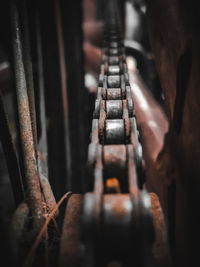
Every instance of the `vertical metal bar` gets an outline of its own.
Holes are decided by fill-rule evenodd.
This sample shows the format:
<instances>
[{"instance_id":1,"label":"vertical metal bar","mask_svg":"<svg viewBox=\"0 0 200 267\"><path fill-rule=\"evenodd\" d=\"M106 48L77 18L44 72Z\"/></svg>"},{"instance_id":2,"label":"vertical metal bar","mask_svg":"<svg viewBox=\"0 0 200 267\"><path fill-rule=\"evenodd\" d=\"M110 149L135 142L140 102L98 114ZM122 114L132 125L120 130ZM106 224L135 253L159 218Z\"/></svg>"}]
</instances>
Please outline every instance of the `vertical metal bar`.
<instances>
[{"instance_id":1,"label":"vertical metal bar","mask_svg":"<svg viewBox=\"0 0 200 267\"><path fill-rule=\"evenodd\" d=\"M19 116L19 122L20 134L22 149L24 163L25 175L27 186L27 193L28 199L30 206L31 212L34 219L34 226L36 231L40 228L43 221L42 197L37 166L37 162L35 152L33 134L32 129L30 112L29 107L29 103L26 84L26 80L23 60L21 38L21 34L19 20L19 16L15 1L11 1L11 28L13 47L14 66L15 74L16 85L17 105Z\"/></svg>"},{"instance_id":2,"label":"vertical metal bar","mask_svg":"<svg viewBox=\"0 0 200 267\"><path fill-rule=\"evenodd\" d=\"M55 198L52 191L49 181L48 176L49 175L48 171L47 148L46 117L45 105L44 86L43 69L42 48L41 37L40 24L40 20L38 8L34 2L34 10L30 9L33 15L32 20L34 21L33 24L34 32L33 36L36 50L36 78L37 90L38 88L39 113L38 120L40 120L40 124L41 134L38 138L38 147L37 151L38 155L37 159L38 161L38 168L40 179L41 186L43 195L46 203L48 212L52 211L56 204Z\"/></svg>"},{"instance_id":3,"label":"vertical metal bar","mask_svg":"<svg viewBox=\"0 0 200 267\"><path fill-rule=\"evenodd\" d=\"M85 123L84 119L85 111L85 99L86 91L84 87L83 53L82 48L83 41L82 26L82 0L66 1L60 0L62 24L65 31L63 35L63 39L65 51L65 58L67 74L67 84L68 96L71 101L69 101L69 121L70 135L71 155L72 177L71 181L72 187L72 192L79 193L83 192L84 184L85 166L86 160L87 142L85 138Z\"/></svg>"},{"instance_id":4,"label":"vertical metal bar","mask_svg":"<svg viewBox=\"0 0 200 267\"><path fill-rule=\"evenodd\" d=\"M31 58L30 43L29 26L26 2L27 1L24 0L20 1L20 10L19 8L21 19L22 17L22 23L21 28L23 33L21 37L22 41L23 60L26 79L26 84L28 96L30 113L34 144L36 156L37 158L37 131L36 120L35 99L34 88L33 75L32 62Z\"/></svg>"},{"instance_id":5,"label":"vertical metal bar","mask_svg":"<svg viewBox=\"0 0 200 267\"><path fill-rule=\"evenodd\" d=\"M63 106L63 100L62 85L60 69L59 49L56 20L55 4L55 0L44 0L37 3L40 17L40 23L41 35L43 66L44 80L45 98L47 99L46 104L46 110L48 125L47 131L48 143L48 153L49 175L49 179L52 185L53 190L56 197L58 199L67 191L69 190L68 186L69 184L67 175L68 175L67 165L66 140L66 129Z\"/></svg>"},{"instance_id":6,"label":"vertical metal bar","mask_svg":"<svg viewBox=\"0 0 200 267\"><path fill-rule=\"evenodd\" d=\"M59 55L60 67L61 83L62 101L64 116L64 126L65 136L64 140L66 152L66 156L67 176L67 186L71 191L71 153L70 149L69 132L69 127L68 108L68 104L67 83L67 73L65 61L65 55L63 39L63 32L61 19L60 4L60 0L55 0L56 12L57 35L58 37L58 45Z\"/></svg>"},{"instance_id":7,"label":"vertical metal bar","mask_svg":"<svg viewBox=\"0 0 200 267\"><path fill-rule=\"evenodd\" d=\"M39 14L38 10L36 10L35 19L36 40L37 54L37 69L38 81L39 99L40 119L41 131L41 135L38 141L38 148L40 152L41 154L42 152L43 164L43 170L40 171L43 173L47 178L48 176L48 171L47 152L48 154L47 147L47 130L45 104L44 83L43 63L42 52L41 34L40 25L40 21Z\"/></svg>"}]
</instances>

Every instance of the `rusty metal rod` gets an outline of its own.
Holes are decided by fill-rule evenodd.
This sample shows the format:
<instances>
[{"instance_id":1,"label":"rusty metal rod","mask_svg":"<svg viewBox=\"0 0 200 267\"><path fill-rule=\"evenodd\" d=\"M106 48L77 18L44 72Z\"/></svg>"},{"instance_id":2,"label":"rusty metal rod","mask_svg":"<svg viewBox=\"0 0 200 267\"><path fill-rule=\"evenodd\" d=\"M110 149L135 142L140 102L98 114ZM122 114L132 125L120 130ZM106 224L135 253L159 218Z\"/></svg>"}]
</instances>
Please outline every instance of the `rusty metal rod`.
<instances>
[{"instance_id":1,"label":"rusty metal rod","mask_svg":"<svg viewBox=\"0 0 200 267\"><path fill-rule=\"evenodd\" d=\"M37 130L36 119L35 100L34 85L33 76L32 61L31 56L30 41L29 26L26 2L25 0L21 1L20 0L19 10L19 14L22 19L21 22L21 28L23 32L21 36L22 49L23 57L24 71L25 69L26 84L28 96L31 121L33 136L35 150L36 156L37 158Z\"/></svg>"},{"instance_id":2,"label":"rusty metal rod","mask_svg":"<svg viewBox=\"0 0 200 267\"><path fill-rule=\"evenodd\" d=\"M36 10L35 15L35 23L36 37L37 55L38 83L40 112L41 134L40 138L38 141L38 159L37 157L38 162L38 166L42 190L46 204L47 204L48 212L50 212L54 209L56 205L56 201L54 196L49 182L47 153L48 153L47 148L47 143L46 120L45 100L44 87L43 70L42 47L41 38L40 19L38 10ZM56 216L58 213L57 211Z\"/></svg>"},{"instance_id":3,"label":"rusty metal rod","mask_svg":"<svg viewBox=\"0 0 200 267\"><path fill-rule=\"evenodd\" d=\"M16 85L17 104L19 120L20 135L21 141L24 164L25 173L25 177L27 185L27 194L28 200L30 207L31 212L34 219L34 230L37 231L39 230L43 222L42 196L40 188L39 176L38 172L36 155L35 152L33 135L31 122L31 118L29 106L29 101L27 91L26 79L24 66L23 59L21 37L22 33L20 29L19 16L15 1L11 1L11 28L13 49L14 65Z\"/></svg>"}]
</instances>

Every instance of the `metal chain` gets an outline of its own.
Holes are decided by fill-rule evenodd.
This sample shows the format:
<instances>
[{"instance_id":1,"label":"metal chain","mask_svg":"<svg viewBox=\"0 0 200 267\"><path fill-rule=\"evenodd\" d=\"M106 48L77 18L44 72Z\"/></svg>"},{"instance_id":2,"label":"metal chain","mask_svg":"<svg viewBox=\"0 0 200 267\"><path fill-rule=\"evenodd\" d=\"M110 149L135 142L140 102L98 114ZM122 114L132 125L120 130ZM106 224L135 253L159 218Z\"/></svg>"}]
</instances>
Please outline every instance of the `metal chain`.
<instances>
[{"instance_id":1,"label":"metal chain","mask_svg":"<svg viewBox=\"0 0 200 267\"><path fill-rule=\"evenodd\" d=\"M104 264L117 258L119 261L128 264L133 260L144 266L150 266L150 252L154 233L150 211L151 202L149 196L144 187L144 174L142 148L139 140L139 136L129 80L128 69L126 64L125 49L123 45L123 40L118 21L117 15L112 13L111 17L107 21L104 31L104 45L102 51L102 63L100 67L99 83L92 124L91 142L88 151L89 187L91 192L86 193L84 197L83 210L82 239L86 249L84 260L85 266ZM134 246L136 255L134 258L131 252ZM135 243L140 244L135 248ZM98 255L98 249L102 252ZM144 259L148 264L144 263ZM91 260L91 253L93 257Z\"/></svg>"}]
</instances>

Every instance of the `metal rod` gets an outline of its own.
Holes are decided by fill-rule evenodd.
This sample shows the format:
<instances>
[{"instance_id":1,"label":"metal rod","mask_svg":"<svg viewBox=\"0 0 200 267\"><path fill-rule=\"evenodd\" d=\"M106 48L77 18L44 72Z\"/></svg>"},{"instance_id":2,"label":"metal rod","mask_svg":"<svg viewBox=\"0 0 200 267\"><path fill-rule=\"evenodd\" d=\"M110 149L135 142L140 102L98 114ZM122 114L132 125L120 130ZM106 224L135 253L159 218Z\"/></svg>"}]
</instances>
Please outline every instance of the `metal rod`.
<instances>
[{"instance_id":1,"label":"metal rod","mask_svg":"<svg viewBox=\"0 0 200 267\"><path fill-rule=\"evenodd\" d=\"M67 74L65 60L65 55L63 39L63 32L61 19L60 4L60 0L55 0L56 10L56 17L57 31L58 43L59 57L61 81L61 87L63 105L64 119L64 124L65 138L64 143L65 141L66 155L67 175L67 187L70 191L72 189L71 186L71 157L69 135L69 124L68 109L68 105L67 84Z\"/></svg>"},{"instance_id":2,"label":"metal rod","mask_svg":"<svg viewBox=\"0 0 200 267\"><path fill-rule=\"evenodd\" d=\"M82 23L82 16L81 1L72 1L72 2L60 0L60 10L62 22L63 30L63 35L62 35L65 52L65 61L67 73L67 91L69 99L74 99L68 102L69 108L69 122L70 134L71 156L71 165L72 173L71 184L73 192L79 193L83 192L84 188L85 171L85 167L87 144L88 141L85 136L85 126L87 122L86 118L84 117L86 108L86 91L84 87L83 57L82 44L83 46Z\"/></svg>"},{"instance_id":3,"label":"metal rod","mask_svg":"<svg viewBox=\"0 0 200 267\"><path fill-rule=\"evenodd\" d=\"M31 117L29 107L29 101L27 91L25 72L23 60L21 38L21 34L19 20L19 16L15 1L11 1L11 27L13 46L14 65L16 84L17 106L18 109L20 134L22 149L24 164L25 173L25 177L27 185L27 194L31 212L34 219L34 230L37 231L41 226L43 222L42 197L40 186L39 177L35 152L33 135L31 121Z\"/></svg>"},{"instance_id":4,"label":"metal rod","mask_svg":"<svg viewBox=\"0 0 200 267\"><path fill-rule=\"evenodd\" d=\"M36 11L35 18L36 39L37 53L37 66L38 84L40 107L39 106L40 112L40 116L41 134L40 138L38 141L38 148L44 160L43 159L44 164L43 165L45 168L44 173L45 171L45 176L48 177L48 171L47 152L48 154L47 145L47 137L46 126L47 128L46 121L45 98L44 87L44 81L43 74L44 76L43 69L43 61L42 48L41 37L40 20L39 13L40 12Z\"/></svg>"},{"instance_id":5,"label":"metal rod","mask_svg":"<svg viewBox=\"0 0 200 267\"><path fill-rule=\"evenodd\" d=\"M35 21L36 39L37 55L38 83L40 112L41 134L40 138L38 141L38 166L40 178L40 181L44 198L48 208L48 212L50 212L55 208L56 204L55 198L51 189L51 187L48 178L48 167L47 152L48 154L47 147L47 141L46 122L45 99L44 90L43 67L42 47L41 38L40 23L40 19L38 10L36 10L35 15Z\"/></svg>"},{"instance_id":6,"label":"metal rod","mask_svg":"<svg viewBox=\"0 0 200 267\"><path fill-rule=\"evenodd\" d=\"M25 69L26 84L28 96L30 113L31 119L31 124L32 128L34 145L35 149L36 156L37 158L37 130L36 119L35 100L34 85L33 76L32 61L31 56L30 45L30 41L29 26L26 2L27 1L23 0L20 4L20 9L19 9L22 20L21 28L23 32L21 36L22 45L23 57L24 71Z\"/></svg>"}]
</instances>

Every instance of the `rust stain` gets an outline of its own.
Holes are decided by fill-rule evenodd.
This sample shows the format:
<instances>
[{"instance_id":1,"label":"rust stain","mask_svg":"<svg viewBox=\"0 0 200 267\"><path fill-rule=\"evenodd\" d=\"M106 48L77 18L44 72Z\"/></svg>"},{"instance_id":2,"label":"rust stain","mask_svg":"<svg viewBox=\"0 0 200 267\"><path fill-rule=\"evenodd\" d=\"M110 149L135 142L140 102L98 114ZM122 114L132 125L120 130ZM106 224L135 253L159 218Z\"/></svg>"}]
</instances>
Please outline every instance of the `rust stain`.
<instances>
[{"instance_id":1,"label":"rust stain","mask_svg":"<svg viewBox=\"0 0 200 267\"><path fill-rule=\"evenodd\" d=\"M120 193L120 186L119 182L117 178L113 177L114 178L108 178L106 182L106 192L109 193Z\"/></svg>"},{"instance_id":2,"label":"rust stain","mask_svg":"<svg viewBox=\"0 0 200 267\"><path fill-rule=\"evenodd\" d=\"M164 267L171 266L171 262L170 253L167 241L167 232L163 213L158 196L154 193L150 193L151 203L151 213L152 215L155 232L155 241L153 245L153 254L160 264L160 265Z\"/></svg>"}]
</instances>

